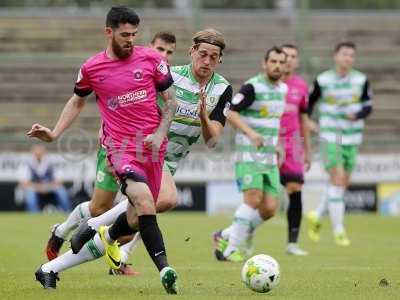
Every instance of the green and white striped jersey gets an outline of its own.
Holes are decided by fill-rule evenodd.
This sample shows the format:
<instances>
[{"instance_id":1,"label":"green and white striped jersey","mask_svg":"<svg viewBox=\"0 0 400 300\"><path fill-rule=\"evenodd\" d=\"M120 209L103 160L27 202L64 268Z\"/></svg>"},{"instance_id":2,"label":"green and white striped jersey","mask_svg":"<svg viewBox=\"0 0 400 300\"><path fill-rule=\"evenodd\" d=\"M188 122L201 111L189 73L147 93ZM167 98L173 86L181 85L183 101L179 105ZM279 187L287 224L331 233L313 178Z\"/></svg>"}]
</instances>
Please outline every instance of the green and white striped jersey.
<instances>
[{"instance_id":1,"label":"green and white striped jersey","mask_svg":"<svg viewBox=\"0 0 400 300\"><path fill-rule=\"evenodd\" d=\"M332 143L336 143L344 145L358 145L362 143L362 136L364 125L364 118L371 112L372 106L371 93L368 81L366 75L356 70L351 70L345 77L340 77L335 70L327 70L319 75L314 83L313 90L310 95L310 105L311 109L317 100L320 99L319 112L320 140ZM353 113L357 119L352 121L346 116Z\"/></svg>"},{"instance_id":2,"label":"green and white striped jersey","mask_svg":"<svg viewBox=\"0 0 400 300\"><path fill-rule=\"evenodd\" d=\"M190 151L191 146L198 141L201 133L201 125L199 115L199 98L200 86L192 73L191 64L187 65L171 67L171 73L174 81L173 85L175 89L178 106L168 134L168 143L165 161L172 174L174 174L180 160L186 156ZM206 99L206 106L210 119L220 122L224 127L227 113L228 112L232 96L232 87L226 79L215 72L205 87Z\"/></svg>"},{"instance_id":3,"label":"green and white striped jersey","mask_svg":"<svg viewBox=\"0 0 400 300\"><path fill-rule=\"evenodd\" d=\"M239 92L232 100L232 110L238 111L242 119L245 122L253 129L264 137L264 147L256 148L248 136L241 132L237 132L235 139L236 147L236 162L252 162L259 163L268 167L277 165L276 147L278 143L280 122L280 119L284 111L285 100L288 89L287 85L281 82L274 84L267 81L263 73L249 79L241 88Z\"/></svg>"}]
</instances>

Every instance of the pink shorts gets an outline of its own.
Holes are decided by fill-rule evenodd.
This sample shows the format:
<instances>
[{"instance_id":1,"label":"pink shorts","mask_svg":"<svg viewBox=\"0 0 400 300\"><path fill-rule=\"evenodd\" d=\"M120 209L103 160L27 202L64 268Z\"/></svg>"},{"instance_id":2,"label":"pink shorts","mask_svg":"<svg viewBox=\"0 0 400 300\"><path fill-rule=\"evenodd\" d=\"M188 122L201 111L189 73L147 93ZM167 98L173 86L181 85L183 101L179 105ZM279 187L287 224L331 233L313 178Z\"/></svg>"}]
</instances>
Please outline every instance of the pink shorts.
<instances>
[{"instance_id":1,"label":"pink shorts","mask_svg":"<svg viewBox=\"0 0 400 300\"><path fill-rule=\"evenodd\" d=\"M142 182L148 185L153 197L153 201L156 203L160 189L162 174L162 169L164 161L164 156L153 157L150 155L141 155L136 152L132 152L126 151L122 154L114 153L107 151L107 158L111 168L118 179L120 183L122 193L125 194L126 184L126 179L131 179L137 182Z\"/></svg>"}]
</instances>

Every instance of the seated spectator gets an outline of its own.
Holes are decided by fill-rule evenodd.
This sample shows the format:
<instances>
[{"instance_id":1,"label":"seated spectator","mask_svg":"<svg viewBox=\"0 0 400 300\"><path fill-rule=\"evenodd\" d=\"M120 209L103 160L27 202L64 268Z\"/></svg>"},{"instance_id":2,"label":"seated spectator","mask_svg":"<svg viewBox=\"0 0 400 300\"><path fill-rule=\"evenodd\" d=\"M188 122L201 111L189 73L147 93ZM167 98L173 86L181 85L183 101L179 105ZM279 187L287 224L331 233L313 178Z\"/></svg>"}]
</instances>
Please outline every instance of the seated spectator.
<instances>
[{"instance_id":1,"label":"seated spectator","mask_svg":"<svg viewBox=\"0 0 400 300\"><path fill-rule=\"evenodd\" d=\"M66 190L55 169L52 163L46 155L46 148L42 145L37 144L32 146L31 150L32 156L22 167L20 174L20 185L24 192L26 208L29 212L37 212L41 211L40 200L44 196L52 195L57 204L57 207L65 211L69 211L71 206L67 191Z\"/></svg>"}]
</instances>

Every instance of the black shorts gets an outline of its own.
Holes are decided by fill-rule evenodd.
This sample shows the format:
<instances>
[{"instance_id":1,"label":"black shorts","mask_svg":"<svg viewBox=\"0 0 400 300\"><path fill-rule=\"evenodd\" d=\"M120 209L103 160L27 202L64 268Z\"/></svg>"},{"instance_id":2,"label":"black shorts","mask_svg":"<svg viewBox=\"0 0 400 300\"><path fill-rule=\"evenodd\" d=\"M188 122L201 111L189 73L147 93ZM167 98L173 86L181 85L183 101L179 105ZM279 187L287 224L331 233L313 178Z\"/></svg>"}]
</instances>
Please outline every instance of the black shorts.
<instances>
[{"instance_id":1,"label":"black shorts","mask_svg":"<svg viewBox=\"0 0 400 300\"><path fill-rule=\"evenodd\" d=\"M285 186L290 182L292 182L302 184L304 183L304 178L303 174L287 173L281 173L280 176L280 181L283 186Z\"/></svg>"}]
</instances>

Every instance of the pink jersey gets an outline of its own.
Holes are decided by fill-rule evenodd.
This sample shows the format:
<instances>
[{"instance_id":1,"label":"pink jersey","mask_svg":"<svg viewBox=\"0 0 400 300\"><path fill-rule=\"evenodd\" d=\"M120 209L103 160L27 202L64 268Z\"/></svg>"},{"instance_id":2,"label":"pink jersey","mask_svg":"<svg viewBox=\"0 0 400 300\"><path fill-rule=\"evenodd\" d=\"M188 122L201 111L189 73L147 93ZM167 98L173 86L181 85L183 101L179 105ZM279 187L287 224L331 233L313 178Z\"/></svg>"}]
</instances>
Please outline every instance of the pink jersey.
<instances>
[{"instance_id":1,"label":"pink jersey","mask_svg":"<svg viewBox=\"0 0 400 300\"><path fill-rule=\"evenodd\" d=\"M308 96L308 88L307 84L301 77L297 75L293 75L285 82L288 87L288 92L286 98L285 110L282 116L281 121L281 128L280 135L281 137L290 136L294 134L299 132L300 128L300 113L306 113L307 108Z\"/></svg>"},{"instance_id":2,"label":"pink jersey","mask_svg":"<svg viewBox=\"0 0 400 300\"><path fill-rule=\"evenodd\" d=\"M303 146L303 142L300 131L300 117L301 113L306 113L308 101L308 87L306 82L298 75L294 75L284 82L288 85L288 93L286 97L285 111L281 119L280 136L280 141L284 144L285 154L283 164L280 169L281 173L298 174L302 174L303 172L304 153Z\"/></svg>"},{"instance_id":3,"label":"pink jersey","mask_svg":"<svg viewBox=\"0 0 400 300\"><path fill-rule=\"evenodd\" d=\"M143 139L158 128L161 118L161 114L157 104L157 91L166 90L172 83L172 78L167 63L155 50L145 47L135 46L132 55L125 59L110 59L104 50L88 59L81 67L75 87L75 93L80 96L85 96L93 92L95 93L102 120L102 132L101 143L109 149L120 152L141 153L147 155L152 152L143 146ZM165 152L165 142L161 148L160 155Z\"/></svg>"}]
</instances>

